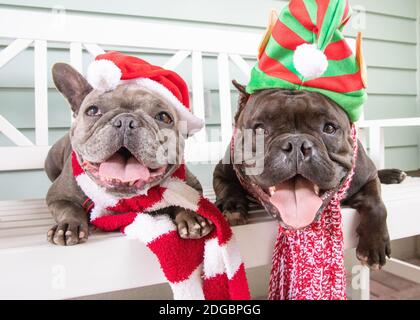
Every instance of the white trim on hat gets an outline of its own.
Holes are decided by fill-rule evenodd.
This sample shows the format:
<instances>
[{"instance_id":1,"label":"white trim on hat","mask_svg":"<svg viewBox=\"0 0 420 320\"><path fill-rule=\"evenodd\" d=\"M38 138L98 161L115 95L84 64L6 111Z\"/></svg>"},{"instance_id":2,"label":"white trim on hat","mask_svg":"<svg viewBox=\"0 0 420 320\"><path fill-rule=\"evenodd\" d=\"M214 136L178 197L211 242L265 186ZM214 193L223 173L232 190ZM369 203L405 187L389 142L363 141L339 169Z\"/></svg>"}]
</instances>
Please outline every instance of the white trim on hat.
<instances>
[{"instance_id":1,"label":"white trim on hat","mask_svg":"<svg viewBox=\"0 0 420 320\"><path fill-rule=\"evenodd\" d=\"M191 111L176 98L175 95L164 86L157 82L148 78L137 78L139 79L134 79L135 83L159 95L163 98L174 107L178 112L181 121L186 121L188 128L188 133L193 134L197 132L202 128L204 124L202 120L194 115Z\"/></svg>"},{"instance_id":2,"label":"white trim on hat","mask_svg":"<svg viewBox=\"0 0 420 320\"><path fill-rule=\"evenodd\" d=\"M191 135L201 130L204 124L203 120L195 116L180 100L176 98L174 94L163 85L155 81L148 78L141 78L126 80L121 80L122 72L112 61L104 59L93 61L87 70L87 80L94 89L105 92L114 90L118 85L126 83L135 83L142 87L147 89L159 95L169 103L177 110L180 120L181 121L186 121L188 134Z\"/></svg>"}]
</instances>

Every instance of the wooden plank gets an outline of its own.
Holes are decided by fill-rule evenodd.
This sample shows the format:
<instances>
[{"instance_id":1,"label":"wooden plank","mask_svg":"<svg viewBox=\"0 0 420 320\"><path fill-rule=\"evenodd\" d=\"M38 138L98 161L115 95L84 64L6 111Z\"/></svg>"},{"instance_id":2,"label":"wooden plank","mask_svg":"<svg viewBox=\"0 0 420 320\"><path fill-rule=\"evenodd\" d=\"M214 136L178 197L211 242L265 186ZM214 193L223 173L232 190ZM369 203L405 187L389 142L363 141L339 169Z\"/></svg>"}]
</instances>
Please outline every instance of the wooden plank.
<instances>
[{"instance_id":1,"label":"wooden plank","mask_svg":"<svg viewBox=\"0 0 420 320\"><path fill-rule=\"evenodd\" d=\"M193 103L193 113L199 118L203 120L205 119L205 110L204 89L203 70L202 53L199 51L192 51L192 81ZM200 132L196 133L194 137L197 141L202 142L206 142L206 132L204 127Z\"/></svg>"},{"instance_id":2,"label":"wooden plank","mask_svg":"<svg viewBox=\"0 0 420 320\"><path fill-rule=\"evenodd\" d=\"M404 261L393 258L392 258L387 261L387 263L383 268L383 270L388 272L392 274L398 275L398 276L413 282L420 284L420 267L406 262Z\"/></svg>"},{"instance_id":3,"label":"wooden plank","mask_svg":"<svg viewBox=\"0 0 420 320\"><path fill-rule=\"evenodd\" d=\"M175 70L191 53L191 51L183 50L181 50L177 52L163 65L163 68L171 70Z\"/></svg>"},{"instance_id":4,"label":"wooden plank","mask_svg":"<svg viewBox=\"0 0 420 320\"><path fill-rule=\"evenodd\" d=\"M82 44L79 42L71 42L70 45L70 63L74 69L75 68L79 73L83 73L83 68L82 49L83 51Z\"/></svg>"},{"instance_id":5,"label":"wooden plank","mask_svg":"<svg viewBox=\"0 0 420 320\"><path fill-rule=\"evenodd\" d=\"M229 56L225 53L220 53L218 59L219 88L219 97L220 105L219 105L221 117L221 140L222 146L228 146L230 142L232 136L233 130L233 122L231 102L230 87Z\"/></svg>"},{"instance_id":6,"label":"wooden plank","mask_svg":"<svg viewBox=\"0 0 420 320\"><path fill-rule=\"evenodd\" d=\"M84 43L83 46L89 53L91 55L94 57L98 56L97 55L103 54L106 52L101 47L96 44L88 43Z\"/></svg>"},{"instance_id":7,"label":"wooden plank","mask_svg":"<svg viewBox=\"0 0 420 320\"><path fill-rule=\"evenodd\" d=\"M33 146L33 143L24 135L18 130L8 121L1 115L0 116L0 132L2 133L18 146L22 147L29 146Z\"/></svg>"},{"instance_id":8,"label":"wooden plank","mask_svg":"<svg viewBox=\"0 0 420 320\"><path fill-rule=\"evenodd\" d=\"M372 160L378 169L383 169L385 166L385 155L384 136L384 132L382 127L376 126L369 126L369 155ZM363 125L359 124L361 127Z\"/></svg>"},{"instance_id":9,"label":"wooden plank","mask_svg":"<svg viewBox=\"0 0 420 320\"><path fill-rule=\"evenodd\" d=\"M251 76L251 67L241 56L236 54L231 54L233 55L229 55L230 58L234 63L242 72L246 77L248 81L249 80Z\"/></svg>"},{"instance_id":10,"label":"wooden plank","mask_svg":"<svg viewBox=\"0 0 420 320\"><path fill-rule=\"evenodd\" d=\"M0 157L0 171L23 170L36 169L43 168L45 159L50 147L46 146L35 146L33 147L1 147L1 151L8 155L8 157ZM14 161L10 161L11 158Z\"/></svg>"},{"instance_id":11,"label":"wooden plank","mask_svg":"<svg viewBox=\"0 0 420 320\"><path fill-rule=\"evenodd\" d=\"M28 46L32 44L33 40L25 39L17 39L12 42L12 43L2 50L0 52L0 69L4 66L11 60L21 52L25 50Z\"/></svg>"},{"instance_id":12,"label":"wooden plank","mask_svg":"<svg viewBox=\"0 0 420 320\"><path fill-rule=\"evenodd\" d=\"M35 91L35 141L37 146L48 146L48 96L47 73L47 42L44 40L35 40L34 63L35 68L34 73L35 77L34 81Z\"/></svg>"},{"instance_id":13,"label":"wooden plank","mask_svg":"<svg viewBox=\"0 0 420 320\"><path fill-rule=\"evenodd\" d=\"M172 50L192 50L206 52L227 52L255 56L255 48L258 44L262 36L258 33L243 32L232 30L224 30L213 28L194 27L182 25L145 22L135 19L116 17L110 22L109 18L96 15L85 15L81 13L66 13L66 25L58 30L50 27L53 18L50 12L29 10L16 10L8 8L0 8L0 14L2 18L0 22L0 29L3 37L17 38L23 34L28 38L44 39L50 42L71 42L76 40L85 43L96 43L100 45L128 46L133 47ZM126 30L135 30L142 37L134 37L127 33ZM16 25L15 21L23 20L28 22L24 25ZM171 35L162 41L162 36Z\"/></svg>"},{"instance_id":14,"label":"wooden plank","mask_svg":"<svg viewBox=\"0 0 420 320\"><path fill-rule=\"evenodd\" d=\"M386 286L395 291L400 291L405 290L414 286L415 286L415 283L397 276L382 270L379 271L371 273L371 281L375 281L375 282L383 285Z\"/></svg>"},{"instance_id":15,"label":"wooden plank","mask_svg":"<svg viewBox=\"0 0 420 320\"><path fill-rule=\"evenodd\" d=\"M383 298L381 297L397 294L397 291L379 282L373 281L371 279L370 284L370 293L379 299ZM373 273L374 272L370 273L373 274Z\"/></svg>"}]
</instances>

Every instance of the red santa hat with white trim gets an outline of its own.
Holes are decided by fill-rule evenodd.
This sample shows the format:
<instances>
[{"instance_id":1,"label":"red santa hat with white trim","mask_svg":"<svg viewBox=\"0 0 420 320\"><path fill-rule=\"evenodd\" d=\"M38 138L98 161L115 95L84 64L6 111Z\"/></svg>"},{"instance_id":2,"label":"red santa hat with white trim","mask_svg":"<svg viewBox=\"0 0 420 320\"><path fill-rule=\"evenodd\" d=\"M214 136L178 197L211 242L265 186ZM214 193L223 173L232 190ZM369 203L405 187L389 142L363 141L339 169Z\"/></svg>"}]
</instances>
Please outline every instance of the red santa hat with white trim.
<instances>
[{"instance_id":1,"label":"red santa hat with white trim","mask_svg":"<svg viewBox=\"0 0 420 320\"><path fill-rule=\"evenodd\" d=\"M186 83L176 72L153 65L139 58L127 55L115 51L111 51L97 56L95 60L89 67L87 73L87 80L94 89L102 91L113 91L118 85L126 83L134 83L149 90L158 95L176 109L180 120L186 122L188 135L191 135L199 131L203 126L203 121L194 115L190 109L188 88Z\"/></svg>"}]
</instances>

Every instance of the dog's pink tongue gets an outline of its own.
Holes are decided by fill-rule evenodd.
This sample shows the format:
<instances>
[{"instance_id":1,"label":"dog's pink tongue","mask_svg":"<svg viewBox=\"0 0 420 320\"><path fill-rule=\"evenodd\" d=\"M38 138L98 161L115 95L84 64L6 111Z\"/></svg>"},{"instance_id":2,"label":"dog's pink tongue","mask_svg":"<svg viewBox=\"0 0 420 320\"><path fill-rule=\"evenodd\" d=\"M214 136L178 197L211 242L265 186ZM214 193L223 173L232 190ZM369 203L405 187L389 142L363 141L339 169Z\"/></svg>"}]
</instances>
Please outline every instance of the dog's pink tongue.
<instances>
[{"instance_id":1,"label":"dog's pink tongue","mask_svg":"<svg viewBox=\"0 0 420 320\"><path fill-rule=\"evenodd\" d=\"M100 164L99 169L99 175L102 177L117 179L123 182L129 182L139 180L143 181L147 181L150 177L150 173L147 167L144 166L140 163L132 156L127 160L121 155L117 153L106 161Z\"/></svg>"},{"instance_id":2,"label":"dog's pink tongue","mask_svg":"<svg viewBox=\"0 0 420 320\"><path fill-rule=\"evenodd\" d=\"M316 195L313 184L309 181L301 177L297 177L297 178L287 181L276 186L276 191L270 196L270 201L278 210L284 223L289 226L296 229L305 227L313 222L319 209L322 204L322 200Z\"/></svg>"}]
</instances>

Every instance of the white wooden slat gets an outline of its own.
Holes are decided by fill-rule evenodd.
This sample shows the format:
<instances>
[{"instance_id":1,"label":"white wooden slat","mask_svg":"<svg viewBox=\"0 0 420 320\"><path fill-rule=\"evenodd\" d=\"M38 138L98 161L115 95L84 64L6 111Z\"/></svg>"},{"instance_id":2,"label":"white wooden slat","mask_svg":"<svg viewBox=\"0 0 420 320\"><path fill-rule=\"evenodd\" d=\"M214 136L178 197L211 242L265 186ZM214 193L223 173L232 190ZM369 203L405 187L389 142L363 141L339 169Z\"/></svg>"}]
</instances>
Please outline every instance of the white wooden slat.
<instances>
[{"instance_id":1,"label":"white wooden slat","mask_svg":"<svg viewBox=\"0 0 420 320\"><path fill-rule=\"evenodd\" d=\"M25 227L29 227L46 226L51 225L55 222L54 221L51 215L50 217L42 218L38 218L30 221L26 220L21 220L7 221L2 219L0 225L0 235L2 230L14 229L19 228Z\"/></svg>"},{"instance_id":2,"label":"white wooden slat","mask_svg":"<svg viewBox=\"0 0 420 320\"><path fill-rule=\"evenodd\" d=\"M385 152L384 135L384 131L382 127L370 126L369 129L369 153L370 157L378 169L383 169L385 166Z\"/></svg>"},{"instance_id":3,"label":"white wooden slat","mask_svg":"<svg viewBox=\"0 0 420 320\"><path fill-rule=\"evenodd\" d=\"M1 147L0 150L1 154L6 154L7 156L0 156L0 171L25 170L38 169L42 169L44 166L44 162L50 147L46 146L32 146L28 147Z\"/></svg>"},{"instance_id":4,"label":"white wooden slat","mask_svg":"<svg viewBox=\"0 0 420 320\"><path fill-rule=\"evenodd\" d=\"M218 57L218 70L219 90L219 94L221 122L221 131L222 145L227 146L231 139L233 131L233 124L231 102L230 78L229 65L229 56L225 53L220 53Z\"/></svg>"},{"instance_id":5,"label":"white wooden slat","mask_svg":"<svg viewBox=\"0 0 420 320\"><path fill-rule=\"evenodd\" d=\"M33 42L33 40L25 39L16 39L5 48L4 49L0 51L0 69L4 66L11 60L21 52L31 45Z\"/></svg>"},{"instance_id":6,"label":"white wooden slat","mask_svg":"<svg viewBox=\"0 0 420 320\"><path fill-rule=\"evenodd\" d=\"M383 267L383 270L390 273L398 276L413 282L420 284L420 267L394 258L390 258L392 259L387 260L387 264Z\"/></svg>"},{"instance_id":7,"label":"white wooden slat","mask_svg":"<svg viewBox=\"0 0 420 320\"><path fill-rule=\"evenodd\" d=\"M193 103L193 113L199 118L203 120L205 119L205 106L204 91L203 68L202 53L199 51L192 51L192 81ZM206 132L204 127L200 132L196 133L194 137L196 141L202 142L206 142Z\"/></svg>"},{"instance_id":8,"label":"white wooden slat","mask_svg":"<svg viewBox=\"0 0 420 320\"><path fill-rule=\"evenodd\" d=\"M247 82L250 78L251 72L251 68L249 65L240 55L236 54L230 54L229 56L232 61L242 72L246 77L247 79L246 78Z\"/></svg>"},{"instance_id":9,"label":"white wooden slat","mask_svg":"<svg viewBox=\"0 0 420 320\"><path fill-rule=\"evenodd\" d=\"M79 42L74 42L70 43L70 63L74 69L75 68L79 73L83 73L83 55L82 57L83 51L82 44Z\"/></svg>"},{"instance_id":10,"label":"white wooden slat","mask_svg":"<svg viewBox=\"0 0 420 320\"><path fill-rule=\"evenodd\" d=\"M380 127L403 127L416 126L420 126L420 118L402 118L398 119L392 119L370 120L366 120L358 122L358 126L361 128Z\"/></svg>"},{"instance_id":11,"label":"white wooden slat","mask_svg":"<svg viewBox=\"0 0 420 320\"><path fill-rule=\"evenodd\" d=\"M33 143L24 135L18 130L8 121L1 115L0 116L0 132L1 132L14 143L18 146L33 146ZM12 158L11 161L15 161Z\"/></svg>"},{"instance_id":12,"label":"white wooden slat","mask_svg":"<svg viewBox=\"0 0 420 320\"><path fill-rule=\"evenodd\" d=\"M0 8L0 28L3 37L16 38L43 39L52 42L71 42L76 40L85 43L96 43L100 45L123 46L171 50L176 51L181 50L193 50L205 52L226 52L255 57L255 48L257 48L261 38L261 31L253 32L244 32L232 30L225 30L213 28L197 27L149 22L145 22L138 19L126 19L122 17L113 17L110 24L109 17L91 15L87 16L81 13L73 12L66 12L66 25L62 28L51 28L54 17L48 12L29 10L20 10L5 8ZM24 24L16 24L16 21L28 21ZM126 31L135 29L136 35ZM171 35L164 38L166 41L162 41L162 35ZM27 28L29 23L32 28Z\"/></svg>"},{"instance_id":13,"label":"white wooden slat","mask_svg":"<svg viewBox=\"0 0 420 320\"><path fill-rule=\"evenodd\" d=\"M47 42L44 40L35 40L34 63L35 68L34 72L35 106L35 141L37 146L48 146L48 100L47 61Z\"/></svg>"},{"instance_id":14,"label":"white wooden slat","mask_svg":"<svg viewBox=\"0 0 420 320\"><path fill-rule=\"evenodd\" d=\"M175 70L191 53L191 51L183 50L181 50L177 52L163 65L163 68L171 70Z\"/></svg>"},{"instance_id":15,"label":"white wooden slat","mask_svg":"<svg viewBox=\"0 0 420 320\"><path fill-rule=\"evenodd\" d=\"M13 222L20 221L25 222L30 225L35 221L46 219L51 219L52 217L48 210L42 209L44 210L34 210L30 212L26 212L25 214L11 215L0 215L0 228L2 227L2 223L5 222Z\"/></svg>"},{"instance_id":16,"label":"white wooden slat","mask_svg":"<svg viewBox=\"0 0 420 320\"><path fill-rule=\"evenodd\" d=\"M96 55L104 54L105 52L99 45L91 43L83 43L84 48L94 57L98 56Z\"/></svg>"}]
</instances>

